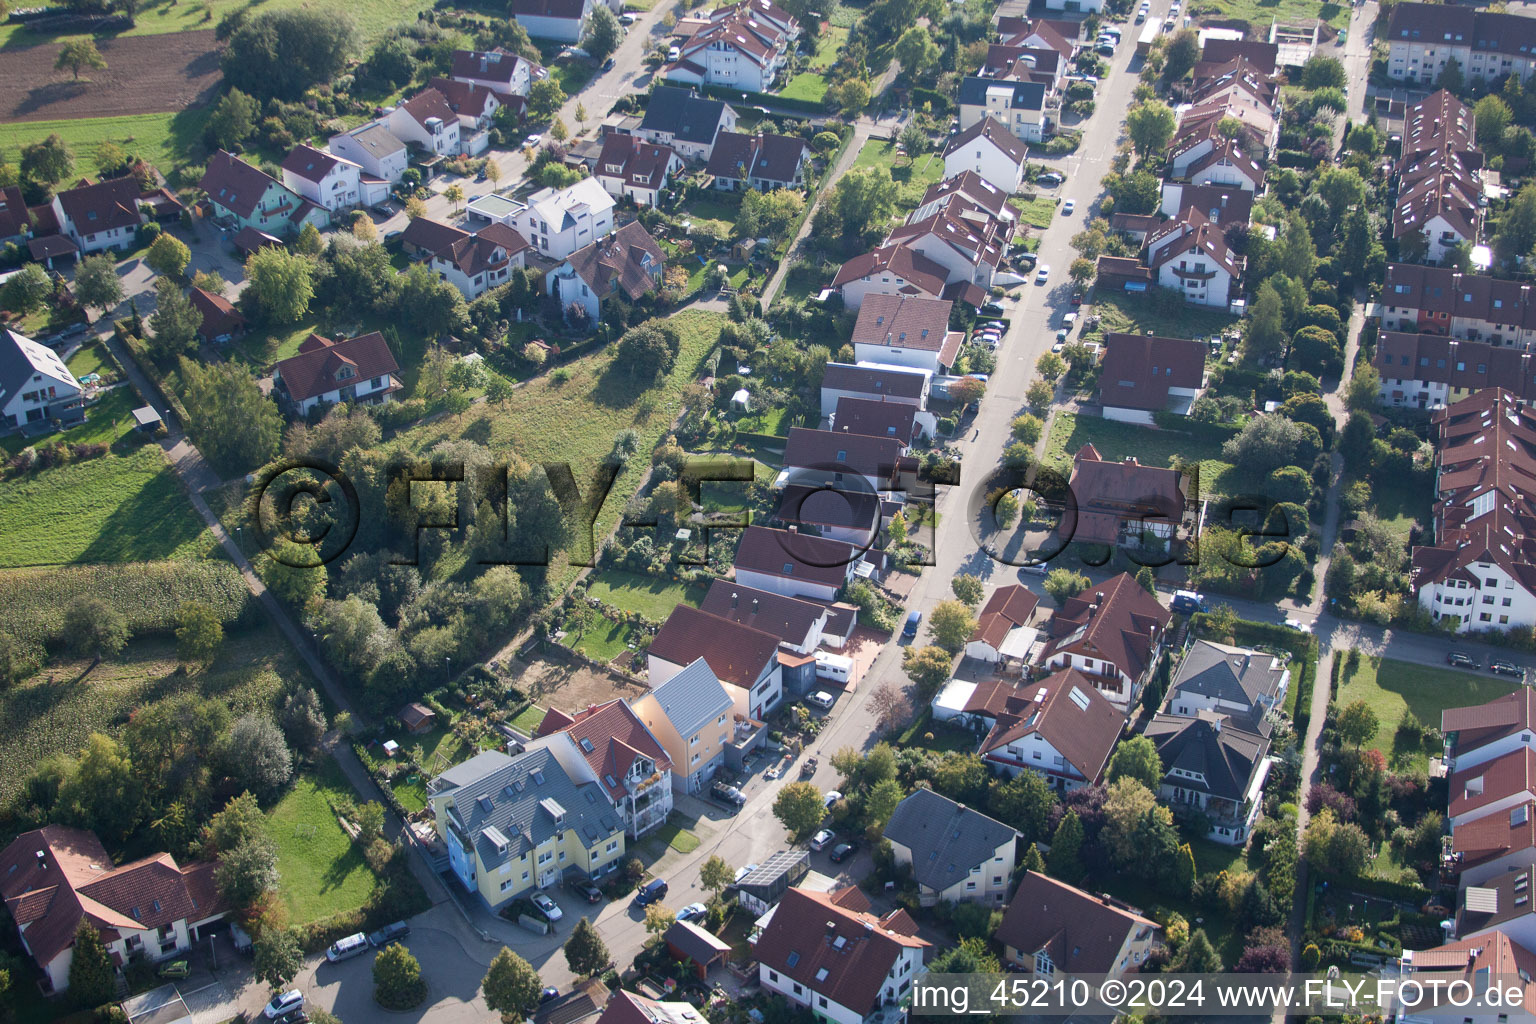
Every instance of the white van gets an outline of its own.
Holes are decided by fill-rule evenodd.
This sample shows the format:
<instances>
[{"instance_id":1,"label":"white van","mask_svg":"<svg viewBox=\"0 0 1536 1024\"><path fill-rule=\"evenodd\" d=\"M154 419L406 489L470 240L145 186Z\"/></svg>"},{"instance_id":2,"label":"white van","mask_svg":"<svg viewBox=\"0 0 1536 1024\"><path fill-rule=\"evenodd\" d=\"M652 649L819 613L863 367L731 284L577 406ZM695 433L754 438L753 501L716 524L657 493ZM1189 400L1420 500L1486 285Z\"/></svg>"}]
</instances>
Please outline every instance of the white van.
<instances>
[{"instance_id":1,"label":"white van","mask_svg":"<svg viewBox=\"0 0 1536 1024\"><path fill-rule=\"evenodd\" d=\"M330 946L326 953L327 959L332 962L339 962L364 953L370 948L365 933L359 932L341 939Z\"/></svg>"}]
</instances>

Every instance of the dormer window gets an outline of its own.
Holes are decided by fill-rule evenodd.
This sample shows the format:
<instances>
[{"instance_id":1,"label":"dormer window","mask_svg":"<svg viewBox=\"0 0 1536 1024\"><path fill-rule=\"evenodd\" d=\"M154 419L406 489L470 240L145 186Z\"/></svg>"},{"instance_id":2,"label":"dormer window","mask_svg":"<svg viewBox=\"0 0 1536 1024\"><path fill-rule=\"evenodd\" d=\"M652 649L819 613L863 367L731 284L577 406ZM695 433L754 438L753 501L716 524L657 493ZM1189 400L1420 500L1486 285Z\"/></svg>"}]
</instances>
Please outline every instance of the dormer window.
<instances>
[{"instance_id":1,"label":"dormer window","mask_svg":"<svg viewBox=\"0 0 1536 1024\"><path fill-rule=\"evenodd\" d=\"M342 366L335 374L337 380L346 380L356 376L355 370L349 366Z\"/></svg>"}]
</instances>

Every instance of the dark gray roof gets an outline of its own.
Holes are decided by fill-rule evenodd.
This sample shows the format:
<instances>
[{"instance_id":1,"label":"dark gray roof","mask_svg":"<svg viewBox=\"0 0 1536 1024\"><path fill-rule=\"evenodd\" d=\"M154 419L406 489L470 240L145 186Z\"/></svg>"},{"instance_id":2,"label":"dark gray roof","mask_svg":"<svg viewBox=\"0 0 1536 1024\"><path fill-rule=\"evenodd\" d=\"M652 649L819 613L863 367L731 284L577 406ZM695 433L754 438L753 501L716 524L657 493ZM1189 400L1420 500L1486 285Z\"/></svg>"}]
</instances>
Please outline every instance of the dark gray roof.
<instances>
[{"instance_id":1,"label":"dark gray roof","mask_svg":"<svg viewBox=\"0 0 1536 1024\"><path fill-rule=\"evenodd\" d=\"M77 393L80 389L79 384L56 353L52 350L22 335L8 329L0 328L0 406L3 406L32 383L34 377L39 376L68 385Z\"/></svg>"},{"instance_id":2,"label":"dark gray roof","mask_svg":"<svg viewBox=\"0 0 1536 1024\"><path fill-rule=\"evenodd\" d=\"M899 804L884 831L884 837L911 851L914 878L922 885L940 892L967 878L972 868L986 863L993 858L998 847L1016 838L1017 834L1013 828L928 789L917 789Z\"/></svg>"},{"instance_id":3,"label":"dark gray roof","mask_svg":"<svg viewBox=\"0 0 1536 1024\"><path fill-rule=\"evenodd\" d=\"M695 734L706 724L731 711L734 703L722 684L703 657L699 657L667 681L652 688L652 692L668 719L681 736L686 738Z\"/></svg>"},{"instance_id":4,"label":"dark gray roof","mask_svg":"<svg viewBox=\"0 0 1536 1024\"><path fill-rule=\"evenodd\" d=\"M1172 783L1189 790L1202 790L1212 795L1234 801L1241 801L1254 774L1259 768L1269 749L1269 740L1245 729L1234 718L1203 710L1193 717L1160 713L1154 716L1144 734L1155 743L1165 774L1176 768L1202 776L1204 781L1186 776L1173 777Z\"/></svg>"},{"instance_id":5,"label":"dark gray roof","mask_svg":"<svg viewBox=\"0 0 1536 1024\"><path fill-rule=\"evenodd\" d=\"M788 850L775 853L735 884L738 888L769 901L775 899L809 872L809 854L803 850Z\"/></svg>"},{"instance_id":6,"label":"dark gray roof","mask_svg":"<svg viewBox=\"0 0 1536 1024\"><path fill-rule=\"evenodd\" d=\"M994 85L1012 85L1013 93L1010 99L1010 109L1040 110L1044 108L1046 90L1044 84L1032 82L1007 82L992 78L968 77L962 80L959 91L959 102L963 105L986 106L986 97L988 88Z\"/></svg>"},{"instance_id":7,"label":"dark gray roof","mask_svg":"<svg viewBox=\"0 0 1536 1024\"><path fill-rule=\"evenodd\" d=\"M692 90L666 86L657 86L650 98L639 130L670 133L678 140L712 145L720 128L726 105L723 101L703 98Z\"/></svg>"},{"instance_id":8,"label":"dark gray roof","mask_svg":"<svg viewBox=\"0 0 1536 1024\"><path fill-rule=\"evenodd\" d=\"M1189 650L1170 688L1170 694L1185 691L1252 708L1263 697L1275 697L1286 670L1284 663L1270 653L1197 640Z\"/></svg>"},{"instance_id":9,"label":"dark gray roof","mask_svg":"<svg viewBox=\"0 0 1536 1024\"><path fill-rule=\"evenodd\" d=\"M598 783L572 781L549 750L539 748L515 759L498 751L486 751L433 779L433 797L439 799L455 793L453 812L487 867L516 859L570 828L589 848L622 832L623 826ZM505 840L505 849L498 849L497 833ZM564 824L556 824L558 814Z\"/></svg>"}]
</instances>

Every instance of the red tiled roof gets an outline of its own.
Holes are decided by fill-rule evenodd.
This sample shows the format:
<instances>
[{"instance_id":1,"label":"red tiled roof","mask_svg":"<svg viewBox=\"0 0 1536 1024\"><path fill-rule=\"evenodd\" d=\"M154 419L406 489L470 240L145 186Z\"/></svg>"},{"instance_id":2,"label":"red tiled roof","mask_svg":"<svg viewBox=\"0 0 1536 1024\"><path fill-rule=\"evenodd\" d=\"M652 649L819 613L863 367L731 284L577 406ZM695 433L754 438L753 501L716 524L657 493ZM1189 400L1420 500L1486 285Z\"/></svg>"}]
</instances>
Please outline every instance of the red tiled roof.
<instances>
[{"instance_id":1,"label":"red tiled roof","mask_svg":"<svg viewBox=\"0 0 1536 1024\"><path fill-rule=\"evenodd\" d=\"M1449 813L1451 817L1460 817L1507 798L1524 793L1536 799L1536 751L1524 746L1477 766L1459 770L1452 774L1449 781Z\"/></svg>"},{"instance_id":2,"label":"red tiled roof","mask_svg":"<svg viewBox=\"0 0 1536 1024\"><path fill-rule=\"evenodd\" d=\"M220 150L210 157L199 186L212 202L232 212L239 217L248 218L256 209L273 184L287 193L297 205L298 197L280 183L259 169L227 151Z\"/></svg>"},{"instance_id":3,"label":"red tiled roof","mask_svg":"<svg viewBox=\"0 0 1536 1024\"><path fill-rule=\"evenodd\" d=\"M1092 444L1085 444L1075 456L1068 487L1075 501L1076 521L1072 536L1079 541L1112 545L1119 544L1122 525L1126 520L1171 524L1175 529L1182 520L1186 500L1182 473L1173 469L1140 465L1133 456L1118 462L1103 461Z\"/></svg>"},{"instance_id":4,"label":"red tiled roof","mask_svg":"<svg viewBox=\"0 0 1536 1024\"><path fill-rule=\"evenodd\" d=\"M1459 867L1463 870L1493 861L1515 852L1536 848L1536 800L1531 800L1507 811L1501 811L1463 823L1452 830L1453 851L1461 856Z\"/></svg>"},{"instance_id":5,"label":"red tiled roof","mask_svg":"<svg viewBox=\"0 0 1536 1024\"><path fill-rule=\"evenodd\" d=\"M401 236L401 242L403 246L434 254L442 251L461 239L468 237L468 233L452 226L431 220L425 217L417 217L409 221Z\"/></svg>"},{"instance_id":6,"label":"red tiled roof","mask_svg":"<svg viewBox=\"0 0 1536 1024\"><path fill-rule=\"evenodd\" d=\"M449 107L455 114L477 120L490 114L497 105L505 105L513 100L512 96L498 92L488 87L441 77L433 77L429 82L429 86L441 94Z\"/></svg>"},{"instance_id":7,"label":"red tiled roof","mask_svg":"<svg viewBox=\"0 0 1536 1024\"><path fill-rule=\"evenodd\" d=\"M65 215L79 234L85 236L116 228L137 226L141 221L138 205L140 192L133 177L121 177L60 191L56 196Z\"/></svg>"},{"instance_id":8,"label":"red tiled roof","mask_svg":"<svg viewBox=\"0 0 1536 1024\"><path fill-rule=\"evenodd\" d=\"M436 118L446 123L455 122L455 115L444 94L435 88L429 86L423 89L410 99L401 104L401 108L415 120L424 127L429 119Z\"/></svg>"},{"instance_id":9,"label":"red tiled roof","mask_svg":"<svg viewBox=\"0 0 1536 1024\"><path fill-rule=\"evenodd\" d=\"M878 484L894 479L897 461L909 441L890 437L864 435L838 430L827 431L796 427L791 429L783 458L784 468L806 471L796 475L798 482L809 482L798 478L807 475L851 474L869 477Z\"/></svg>"},{"instance_id":10,"label":"red tiled roof","mask_svg":"<svg viewBox=\"0 0 1536 1024\"><path fill-rule=\"evenodd\" d=\"M687 605L677 605L656 635L648 649L650 654L675 665L686 666L702 656L716 677L725 682L745 688L751 688L761 676L765 666L774 660L778 644L778 637L725 617L704 612Z\"/></svg>"},{"instance_id":11,"label":"red tiled roof","mask_svg":"<svg viewBox=\"0 0 1536 1024\"><path fill-rule=\"evenodd\" d=\"M1138 680L1149 665L1155 645L1171 618L1171 614L1126 572L1101 583L1092 585L1063 604L1050 620L1051 638L1042 657L1045 662L1060 653L1073 653L1109 662L1132 681Z\"/></svg>"},{"instance_id":12,"label":"red tiled roof","mask_svg":"<svg viewBox=\"0 0 1536 1024\"><path fill-rule=\"evenodd\" d=\"M206 339L232 332L244 326L246 322L242 314L228 300L223 297L194 286L189 291L189 302L202 316L200 334Z\"/></svg>"},{"instance_id":13,"label":"red tiled roof","mask_svg":"<svg viewBox=\"0 0 1536 1024\"><path fill-rule=\"evenodd\" d=\"M374 332L348 340L334 341L312 333L300 346L299 354L277 363L274 370L292 399L301 402L339 389L348 383L398 373L399 367L382 334ZM337 378L343 366L352 367L353 374L345 378Z\"/></svg>"},{"instance_id":14,"label":"red tiled roof","mask_svg":"<svg viewBox=\"0 0 1536 1024\"><path fill-rule=\"evenodd\" d=\"M1114 973L1120 968L1114 959L1131 935L1154 930L1159 926L1129 906L1111 902L1041 874L1029 870L1016 889L994 938L1028 958L1044 949L1057 971L1072 973Z\"/></svg>"},{"instance_id":15,"label":"red tiled roof","mask_svg":"<svg viewBox=\"0 0 1536 1024\"><path fill-rule=\"evenodd\" d=\"M835 276L832 287L838 288L850 282L888 272L907 283L906 293L938 297L943 293L947 279L947 272L944 267L907 245L892 244L881 246L844 263Z\"/></svg>"},{"instance_id":16,"label":"red tiled roof","mask_svg":"<svg viewBox=\"0 0 1536 1024\"><path fill-rule=\"evenodd\" d=\"M575 742L595 774L613 798L626 795L624 779L637 757L645 757L654 762L658 771L670 770L672 764L665 751L639 718L621 698L599 705L592 705L571 715L551 710L536 731L537 737L564 731Z\"/></svg>"},{"instance_id":17,"label":"red tiled roof","mask_svg":"<svg viewBox=\"0 0 1536 1024\"><path fill-rule=\"evenodd\" d=\"M0 238L8 238L21 235L29 229L31 222L31 217L19 187L13 186L0 187Z\"/></svg>"},{"instance_id":18,"label":"red tiled roof","mask_svg":"<svg viewBox=\"0 0 1536 1024\"><path fill-rule=\"evenodd\" d=\"M723 130L718 136L706 168L706 174L733 179L742 178L744 170L746 178L786 184L794 181L803 161L809 157L809 148L802 138L772 134L750 135Z\"/></svg>"},{"instance_id":19,"label":"red tiled roof","mask_svg":"<svg viewBox=\"0 0 1536 1024\"><path fill-rule=\"evenodd\" d=\"M757 629L776 637L782 642L801 646L818 621L828 614L828 606L800 598L791 597L743 585L730 580L715 579L701 605L701 610Z\"/></svg>"},{"instance_id":20,"label":"red tiled roof","mask_svg":"<svg viewBox=\"0 0 1536 1024\"><path fill-rule=\"evenodd\" d=\"M982 116L975 124L951 137L944 151L945 157L980 139L985 139L1016 165L1021 165L1027 160L1028 146L1002 123L989 116Z\"/></svg>"},{"instance_id":21,"label":"red tiled roof","mask_svg":"<svg viewBox=\"0 0 1536 1024\"><path fill-rule=\"evenodd\" d=\"M1203 386L1206 347L1201 341L1112 332L1105 335L1100 380L1102 402L1105 406L1160 411L1168 408L1170 388L1198 390Z\"/></svg>"},{"instance_id":22,"label":"red tiled roof","mask_svg":"<svg viewBox=\"0 0 1536 1024\"><path fill-rule=\"evenodd\" d=\"M853 344L877 345L884 347L939 352L945 345L953 303L944 300L913 296L875 294L867 296L861 306L851 339Z\"/></svg>"},{"instance_id":23,"label":"red tiled roof","mask_svg":"<svg viewBox=\"0 0 1536 1024\"><path fill-rule=\"evenodd\" d=\"M1027 625L1039 601L1039 597L1020 584L1007 584L994 590L980 611L978 618L978 627L970 639L974 641L984 641L995 649L999 647L1013 627Z\"/></svg>"},{"instance_id":24,"label":"red tiled roof","mask_svg":"<svg viewBox=\"0 0 1536 1024\"><path fill-rule=\"evenodd\" d=\"M637 220L629 222L608 236L571 254L567 261L582 280L599 296L609 294L615 281L627 297L632 300L653 290L665 262L665 254L650 233Z\"/></svg>"},{"instance_id":25,"label":"red tiled roof","mask_svg":"<svg viewBox=\"0 0 1536 1024\"><path fill-rule=\"evenodd\" d=\"M672 169L682 161L670 147L648 142L636 136L612 133L605 136L594 171L599 178L617 178L623 185L659 191L666 184Z\"/></svg>"},{"instance_id":26,"label":"red tiled roof","mask_svg":"<svg viewBox=\"0 0 1536 1024\"><path fill-rule=\"evenodd\" d=\"M832 420L833 431L880 437L886 437L908 442L914 438L916 407L904 403L888 402L846 396L839 398Z\"/></svg>"},{"instance_id":27,"label":"red tiled roof","mask_svg":"<svg viewBox=\"0 0 1536 1024\"><path fill-rule=\"evenodd\" d=\"M752 525L744 533L735 557L735 568L788 579L804 580L821 586L840 587L846 579L850 565L859 559L859 550L844 542Z\"/></svg>"},{"instance_id":28,"label":"red tiled roof","mask_svg":"<svg viewBox=\"0 0 1536 1024\"><path fill-rule=\"evenodd\" d=\"M293 148L281 164L282 169L298 175L312 182L319 182L335 167L343 161L339 158L305 144L299 144Z\"/></svg>"},{"instance_id":29,"label":"red tiled roof","mask_svg":"<svg viewBox=\"0 0 1536 1024\"><path fill-rule=\"evenodd\" d=\"M1094 784L1099 779L1126 724L1126 717L1096 687L1092 680L1074 667L1055 671L1036 683L1023 685L1008 693L989 695L987 709L993 713L994 725L980 747L982 756L997 752L1027 735L1038 735L1052 746L1083 778ZM1000 695L1004 703L1001 711L993 710Z\"/></svg>"},{"instance_id":30,"label":"red tiled roof","mask_svg":"<svg viewBox=\"0 0 1536 1024\"><path fill-rule=\"evenodd\" d=\"M1508 736L1536 729L1536 689L1523 687L1481 705L1449 708L1442 712L1441 731L1445 734L1457 734L1452 754L1457 757Z\"/></svg>"}]
</instances>

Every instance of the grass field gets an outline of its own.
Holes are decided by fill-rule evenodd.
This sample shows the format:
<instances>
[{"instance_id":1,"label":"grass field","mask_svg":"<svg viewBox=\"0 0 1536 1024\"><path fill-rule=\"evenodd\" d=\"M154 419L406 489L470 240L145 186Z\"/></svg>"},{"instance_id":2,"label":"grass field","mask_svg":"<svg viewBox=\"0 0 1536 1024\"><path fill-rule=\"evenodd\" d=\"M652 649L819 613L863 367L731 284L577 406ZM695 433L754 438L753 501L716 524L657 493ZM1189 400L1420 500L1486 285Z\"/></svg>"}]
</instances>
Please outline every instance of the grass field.
<instances>
[{"instance_id":1,"label":"grass field","mask_svg":"<svg viewBox=\"0 0 1536 1024\"><path fill-rule=\"evenodd\" d=\"M789 79L777 94L783 98L818 103L824 100L829 81L823 74L812 72L804 72Z\"/></svg>"},{"instance_id":2,"label":"grass field","mask_svg":"<svg viewBox=\"0 0 1536 1024\"><path fill-rule=\"evenodd\" d=\"M607 570L594 577L589 589L590 596L625 611L638 613L651 619L664 620L679 603L698 607L707 589L701 586L687 586L669 578L648 576L617 570Z\"/></svg>"},{"instance_id":3,"label":"grass field","mask_svg":"<svg viewBox=\"0 0 1536 1024\"><path fill-rule=\"evenodd\" d=\"M1149 297L1096 288L1092 300L1092 312L1101 316L1103 332L1141 333L1148 330L1158 335L1179 338L1206 337L1220 332L1234 323L1236 318L1222 312L1194 305L1184 305L1172 314L1160 313Z\"/></svg>"},{"instance_id":4,"label":"grass field","mask_svg":"<svg viewBox=\"0 0 1536 1024\"><path fill-rule=\"evenodd\" d=\"M847 40L850 32L847 28L828 25L818 34L815 52L808 61L809 67L815 70L824 70L830 68L836 60L837 52Z\"/></svg>"},{"instance_id":5,"label":"grass field","mask_svg":"<svg viewBox=\"0 0 1536 1024\"><path fill-rule=\"evenodd\" d=\"M285 8L308 7L348 13L357 26L360 42L367 42L394 25L415 22L417 14L432 7L430 0L273 0L207 0L212 17L205 16L202 4L191 0L150 0L139 5L134 26L122 35L152 35L213 28L226 16L242 8L254 13ZM54 37L25 31L15 25L2 25L0 29L0 47L32 45Z\"/></svg>"},{"instance_id":6,"label":"grass field","mask_svg":"<svg viewBox=\"0 0 1536 1024\"><path fill-rule=\"evenodd\" d=\"M177 694L196 693L221 698L236 714L273 708L288 679L305 678L295 655L272 626L263 626L228 634L219 656L209 668L180 674L173 640L142 640L131 643L122 659L104 661L82 677L90 662L71 659L57 659L44 671L0 694L0 711L8 726L0 736L0 802L18 793L31 771L47 756L78 751L92 731L117 732L136 708Z\"/></svg>"},{"instance_id":7,"label":"grass field","mask_svg":"<svg viewBox=\"0 0 1536 1024\"><path fill-rule=\"evenodd\" d=\"M200 140L207 114L204 109L190 109L175 113L148 114L106 118L0 123L0 151L14 155L23 146L57 133L76 157L73 178L100 175L95 158L96 145L105 141L113 142L143 157L166 175L188 162L191 147Z\"/></svg>"},{"instance_id":8,"label":"grass field","mask_svg":"<svg viewBox=\"0 0 1536 1024\"><path fill-rule=\"evenodd\" d=\"M686 854L695 851L702 843L697 835L678 824L669 822L659 827L647 837L648 841L659 844L663 843L680 853Z\"/></svg>"},{"instance_id":9,"label":"grass field","mask_svg":"<svg viewBox=\"0 0 1536 1024\"><path fill-rule=\"evenodd\" d=\"M606 663L629 649L631 643L637 644L643 635L634 627L625 623L615 623L595 615L593 622L579 638L566 637L564 641L569 647L599 662Z\"/></svg>"},{"instance_id":10,"label":"grass field","mask_svg":"<svg viewBox=\"0 0 1536 1024\"><path fill-rule=\"evenodd\" d=\"M1425 486L1412 476L1396 476L1386 479L1374 479L1370 481L1372 501L1380 519L1402 537L1406 539L1416 523L1427 526L1431 522L1433 494L1432 489Z\"/></svg>"},{"instance_id":11,"label":"grass field","mask_svg":"<svg viewBox=\"0 0 1536 1024\"><path fill-rule=\"evenodd\" d=\"M899 152L895 142L870 138L860 150L853 167L882 167L897 181L899 192L897 221L901 219L919 204L927 188L943 178L943 159L941 153L929 152L903 167L897 167L898 160L905 161L905 155Z\"/></svg>"},{"instance_id":12,"label":"grass field","mask_svg":"<svg viewBox=\"0 0 1536 1024\"><path fill-rule=\"evenodd\" d=\"M3 484L0 495L0 568L75 562L108 562L207 557L216 544L190 505L158 446L149 444L125 455L115 455L41 471Z\"/></svg>"},{"instance_id":13,"label":"grass field","mask_svg":"<svg viewBox=\"0 0 1536 1024\"><path fill-rule=\"evenodd\" d=\"M521 712L508 723L514 728L530 736L543 720L547 713L547 709L534 704Z\"/></svg>"},{"instance_id":14,"label":"grass field","mask_svg":"<svg viewBox=\"0 0 1536 1024\"><path fill-rule=\"evenodd\" d=\"M1427 753L1422 749L1402 749L1396 738L1397 725L1405 709L1412 711L1424 725L1439 728L1442 711L1449 707L1461 707L1481 704L1518 689L1518 684L1503 677L1457 671L1441 665L1428 665L1362 655L1355 671L1342 679L1336 703L1341 706L1360 700L1365 701L1378 717L1378 729L1375 739L1365 745L1381 750L1391 763L1405 758L1420 767L1427 767Z\"/></svg>"},{"instance_id":15,"label":"grass field","mask_svg":"<svg viewBox=\"0 0 1536 1024\"><path fill-rule=\"evenodd\" d=\"M1105 460L1119 460L1132 456L1145 465L1168 466L1174 455L1201 460L1200 494L1207 496L1223 493L1232 464L1222 460L1219 445L1204 439L1170 431L1163 431L1101 418L1059 412L1051 425L1044 461L1055 464L1065 475L1069 474L1073 456L1085 444L1091 443Z\"/></svg>"},{"instance_id":16,"label":"grass field","mask_svg":"<svg viewBox=\"0 0 1536 1024\"><path fill-rule=\"evenodd\" d=\"M1009 202L1019 214L1022 222L1041 232L1049 227L1053 219L1057 207L1054 200L1044 197L1038 197L1030 201L1013 199Z\"/></svg>"},{"instance_id":17,"label":"grass field","mask_svg":"<svg viewBox=\"0 0 1536 1024\"><path fill-rule=\"evenodd\" d=\"M0 450L7 454L14 454L25 447L60 442L76 444L100 443L114 445L128 435L136 427L131 412L142 402L131 386L121 386L107 391L94 403L88 406L86 423L40 439L11 435L0 440ZM88 369L77 369L72 359L70 369L77 376L102 369L99 365ZM75 359L79 359L89 350L83 350ZM82 361L88 366L92 360L86 359ZM3 501L3 489L0 489L0 501Z\"/></svg>"},{"instance_id":18,"label":"grass field","mask_svg":"<svg viewBox=\"0 0 1536 1024\"><path fill-rule=\"evenodd\" d=\"M279 849L280 891L293 925L300 925L361 906L371 894L375 879L361 852L341 828L331 808L332 801L356 799L356 795L333 758L326 758L313 772L300 777L289 792L267 814L267 830Z\"/></svg>"},{"instance_id":19,"label":"grass field","mask_svg":"<svg viewBox=\"0 0 1536 1024\"><path fill-rule=\"evenodd\" d=\"M1241 19L1256 29L1266 29L1273 20L1283 24L1310 25L1314 19L1324 20L1335 28L1344 28L1350 21L1348 6L1334 3L1319 4L1313 0L1199 0L1188 8L1187 13L1195 16L1208 15L1217 19Z\"/></svg>"}]
</instances>

